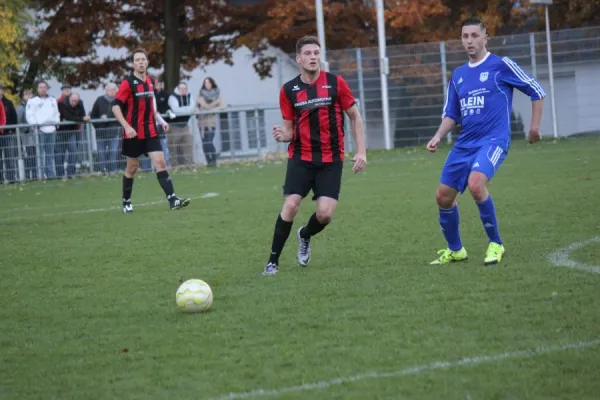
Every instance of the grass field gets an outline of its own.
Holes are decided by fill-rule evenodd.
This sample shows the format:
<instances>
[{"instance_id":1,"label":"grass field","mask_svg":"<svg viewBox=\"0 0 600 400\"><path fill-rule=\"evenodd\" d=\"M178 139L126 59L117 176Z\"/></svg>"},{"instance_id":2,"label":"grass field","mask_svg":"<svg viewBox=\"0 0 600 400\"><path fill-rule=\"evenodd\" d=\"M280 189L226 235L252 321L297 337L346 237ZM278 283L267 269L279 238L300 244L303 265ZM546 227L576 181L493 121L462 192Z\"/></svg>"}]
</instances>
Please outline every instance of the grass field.
<instances>
[{"instance_id":1,"label":"grass field","mask_svg":"<svg viewBox=\"0 0 600 400\"><path fill-rule=\"evenodd\" d=\"M267 259L274 223L282 202L281 189L285 164L241 165L172 173L178 194L195 198L188 209L171 213L154 174L140 175L133 191L135 214L123 215L120 210L121 180L117 177L5 186L1 188L0 399L312 399L596 399L600 398L600 274L550 264L549 255L573 243L600 236L598 208L600 193L600 139L578 139L529 145L518 141L491 185L507 252L500 266L482 266L487 242L475 204L467 193L460 201L462 238L471 260L448 266L428 265L445 243L438 225L434 193L447 148L434 155L417 148L370 154L367 172L353 176L346 165L341 200L333 223L313 241L313 260L306 270L295 265L296 240L292 233L282 256L280 273L272 278L260 275ZM175 310L175 294L180 277L205 279L213 288L215 301L211 312L187 316ZM568 257L579 265L600 266L599 240L573 251ZM314 206L306 201L294 227L306 222Z\"/></svg>"}]
</instances>

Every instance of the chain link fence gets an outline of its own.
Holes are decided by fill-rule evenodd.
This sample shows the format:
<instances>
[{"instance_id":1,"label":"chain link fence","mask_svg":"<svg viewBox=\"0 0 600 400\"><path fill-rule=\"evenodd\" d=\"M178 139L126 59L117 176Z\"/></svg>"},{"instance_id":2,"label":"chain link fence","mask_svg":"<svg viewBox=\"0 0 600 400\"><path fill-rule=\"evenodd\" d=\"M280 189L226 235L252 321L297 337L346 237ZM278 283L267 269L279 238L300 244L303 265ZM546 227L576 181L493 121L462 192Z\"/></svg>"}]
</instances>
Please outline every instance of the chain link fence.
<instances>
[{"instance_id":1,"label":"chain link fence","mask_svg":"<svg viewBox=\"0 0 600 400\"><path fill-rule=\"evenodd\" d=\"M428 141L439 125L447 84L453 69L466 62L467 58L460 40L453 41L387 46L389 63L388 90L391 130L394 147L422 145ZM600 131L600 98L596 95L600 89L600 27L551 31L555 93L559 137ZM343 75L363 106L362 113L366 122L368 149L385 148L383 122L378 47L327 51L330 72ZM544 32L491 37L488 43L488 49L497 55L510 57L539 81L549 96L550 92L546 38ZM516 90L512 113L512 133L514 138L524 138L530 123L531 107L526 96ZM550 98L544 104L542 133L545 137L553 134Z\"/></svg>"}]
</instances>

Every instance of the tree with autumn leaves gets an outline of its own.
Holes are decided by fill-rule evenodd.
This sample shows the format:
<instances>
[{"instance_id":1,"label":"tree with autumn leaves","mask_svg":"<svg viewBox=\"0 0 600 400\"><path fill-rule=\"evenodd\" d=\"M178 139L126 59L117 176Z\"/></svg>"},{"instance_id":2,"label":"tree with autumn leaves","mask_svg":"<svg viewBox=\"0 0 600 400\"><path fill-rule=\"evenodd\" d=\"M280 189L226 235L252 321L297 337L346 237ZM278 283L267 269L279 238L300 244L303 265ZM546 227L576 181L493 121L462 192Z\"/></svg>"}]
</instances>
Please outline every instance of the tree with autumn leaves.
<instances>
[{"instance_id":1,"label":"tree with autumn leaves","mask_svg":"<svg viewBox=\"0 0 600 400\"><path fill-rule=\"evenodd\" d=\"M529 0L487 0L483 1L451 0L385 0L386 44L391 45L458 39L460 22L467 17L477 15L487 22L489 35L500 35L521 32L527 21L532 22L525 29L544 30L541 7L529 7ZM296 39L305 34L316 34L316 13L314 0L283 1L279 0L264 0L259 4L247 7L243 13L249 17L238 20L236 43L249 46L259 58L254 67L261 76L269 75L271 64L275 60L262 57L268 44L280 48L287 53L293 53ZM348 48L377 46L377 33L375 1L353 0L323 0L327 48L332 50ZM552 29L560 29L594 25L600 25L600 2L584 0L555 0L551 10Z\"/></svg>"},{"instance_id":2,"label":"tree with autumn leaves","mask_svg":"<svg viewBox=\"0 0 600 400\"><path fill-rule=\"evenodd\" d=\"M0 5L0 61L4 67L0 74L0 81L11 83L14 88L31 87L36 80L52 76L63 82L85 87L95 87L111 76L119 79L127 73L129 65L128 57L133 48L144 47L149 53L150 67L165 68L164 76L169 89L178 82L181 73L221 60L230 63L232 52L243 45L249 47L257 58L255 69L260 76L269 76L274 59L266 57L264 50L270 45L292 54L297 37L316 33L314 0L265 0L252 2L258 4L239 7L222 0L123 0L118 3L106 0L89 0L81 3L68 0L1 0ZM387 0L385 15L387 45L436 41L457 38L460 19L475 14L481 16L487 21L491 35L511 33L542 11L537 8L527 8L527 1L507 0L490 0L483 2L460 0ZM376 16L374 6L363 0L323 0L327 43L329 49L377 46ZM600 3L596 1L576 0L555 0L551 10L552 29L600 24ZM99 46L115 50L113 55L100 60L97 50ZM23 15L31 16L29 35L25 35ZM538 18L533 30L543 29L543 18Z\"/></svg>"},{"instance_id":3,"label":"tree with autumn leaves","mask_svg":"<svg viewBox=\"0 0 600 400\"><path fill-rule=\"evenodd\" d=\"M10 87L13 86L14 78L19 76L21 68L25 61L22 56L22 51L25 46L24 31L23 27L26 23L24 8L25 3L20 0L4 0L0 2L0 32L0 67L0 84ZM16 99L10 92L6 94L14 102Z\"/></svg>"},{"instance_id":4,"label":"tree with autumn leaves","mask_svg":"<svg viewBox=\"0 0 600 400\"><path fill-rule=\"evenodd\" d=\"M32 0L30 6L36 17L34 37L27 44L25 54L28 64L17 86L30 87L35 80L52 76L63 82L85 87L95 87L112 74L118 79L127 73L129 66L129 54L136 48L143 47L149 54L150 67L160 68L167 62L169 70L166 76L171 87L177 84L180 66L187 70L222 59L228 60L231 56L231 39L214 39L216 35L229 33L221 22L227 19L228 6L217 0L124 0L118 3L105 0L91 0L76 3L70 0ZM98 47L113 49L115 54L101 60L98 54Z\"/></svg>"}]
</instances>

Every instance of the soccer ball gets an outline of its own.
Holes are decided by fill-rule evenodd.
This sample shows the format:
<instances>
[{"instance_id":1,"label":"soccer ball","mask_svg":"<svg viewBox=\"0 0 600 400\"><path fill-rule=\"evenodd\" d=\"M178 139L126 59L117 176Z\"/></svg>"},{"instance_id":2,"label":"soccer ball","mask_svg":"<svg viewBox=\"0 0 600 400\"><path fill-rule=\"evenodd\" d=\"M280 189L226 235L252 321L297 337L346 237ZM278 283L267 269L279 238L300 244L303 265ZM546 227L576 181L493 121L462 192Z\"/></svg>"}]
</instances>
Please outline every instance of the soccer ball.
<instances>
[{"instance_id":1,"label":"soccer ball","mask_svg":"<svg viewBox=\"0 0 600 400\"><path fill-rule=\"evenodd\" d=\"M200 312L208 310L211 306L213 301L213 295L210 286L205 282L199 279L190 279L181 284L176 293L176 303L179 309L184 312Z\"/></svg>"}]
</instances>

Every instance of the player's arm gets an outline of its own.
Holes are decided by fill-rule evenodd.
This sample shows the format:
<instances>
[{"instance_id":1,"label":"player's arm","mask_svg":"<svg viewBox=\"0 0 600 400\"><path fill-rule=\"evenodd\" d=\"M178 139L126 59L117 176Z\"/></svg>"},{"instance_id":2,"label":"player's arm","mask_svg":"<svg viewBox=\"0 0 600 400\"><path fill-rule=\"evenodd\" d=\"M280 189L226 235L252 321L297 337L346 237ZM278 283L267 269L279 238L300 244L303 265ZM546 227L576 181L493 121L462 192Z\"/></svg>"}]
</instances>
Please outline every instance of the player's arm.
<instances>
[{"instance_id":1,"label":"player's arm","mask_svg":"<svg viewBox=\"0 0 600 400\"><path fill-rule=\"evenodd\" d=\"M294 127L293 126L294 115L294 111L290 101L285 91L285 87L282 87L280 91L280 110L282 114L283 120L283 126L275 125L273 128L273 136L276 141L281 142L290 142L293 138Z\"/></svg>"},{"instance_id":2,"label":"player's arm","mask_svg":"<svg viewBox=\"0 0 600 400\"><path fill-rule=\"evenodd\" d=\"M356 105L353 105L345 111L351 122L352 133L357 149L356 153L352 160L354 164L352 169L355 174L361 171L366 167L367 161L364 128L362 117Z\"/></svg>"},{"instance_id":3,"label":"player's arm","mask_svg":"<svg viewBox=\"0 0 600 400\"><path fill-rule=\"evenodd\" d=\"M365 168L367 163L364 127L363 121L359 111L354 97L347 83L343 77L337 75L338 93L338 102L341 107L349 118L351 122L351 127L352 133L357 149L356 153L352 160L353 162L353 172L357 173L361 171Z\"/></svg>"},{"instance_id":4,"label":"player's arm","mask_svg":"<svg viewBox=\"0 0 600 400\"><path fill-rule=\"evenodd\" d=\"M451 131L452 131L460 120L460 102L458 93L455 85L453 81L453 75L447 89L447 93L442 116L442 120L436 132L431 140L427 143L427 149L432 152L435 152L440 141Z\"/></svg>"},{"instance_id":5,"label":"player's arm","mask_svg":"<svg viewBox=\"0 0 600 400\"><path fill-rule=\"evenodd\" d=\"M137 136L137 133L134 128L130 126L124 117L121 110L121 106L119 104L115 104L114 106L113 104L112 110L113 114L125 131L125 135L129 138L131 138Z\"/></svg>"},{"instance_id":6,"label":"player's arm","mask_svg":"<svg viewBox=\"0 0 600 400\"><path fill-rule=\"evenodd\" d=\"M345 111L349 118L351 123L352 130L352 134L357 147L357 152L366 156L366 148L364 128L362 117L356 105L354 105Z\"/></svg>"},{"instance_id":7,"label":"player's arm","mask_svg":"<svg viewBox=\"0 0 600 400\"><path fill-rule=\"evenodd\" d=\"M293 121L289 120L283 120L283 126L275 125L273 131L273 135L276 141L288 143L293 139Z\"/></svg>"},{"instance_id":8,"label":"player's arm","mask_svg":"<svg viewBox=\"0 0 600 400\"><path fill-rule=\"evenodd\" d=\"M502 80L510 86L514 87L531 98L532 106L532 113L529 137L529 142L532 143L541 139L540 129L543 105L543 99L547 96L540 83L522 70L514 61L507 57L503 57L504 68L502 72Z\"/></svg>"},{"instance_id":9,"label":"player's arm","mask_svg":"<svg viewBox=\"0 0 600 400\"><path fill-rule=\"evenodd\" d=\"M112 109L113 114L117 120L123 128L125 132L126 137L131 138L137 136L137 133L133 127L131 127L123 115L121 108L132 94L131 89L127 80L124 80L121 84L116 95Z\"/></svg>"},{"instance_id":10,"label":"player's arm","mask_svg":"<svg viewBox=\"0 0 600 400\"><path fill-rule=\"evenodd\" d=\"M449 132L453 130L457 123L452 117L443 117L438 129L435 134L434 136L438 138L438 140L440 140L444 138Z\"/></svg>"},{"instance_id":11,"label":"player's arm","mask_svg":"<svg viewBox=\"0 0 600 400\"><path fill-rule=\"evenodd\" d=\"M541 134L540 130L542 114L544 99L538 100L532 100L532 113L529 137L528 139L531 144L541 139Z\"/></svg>"}]
</instances>

